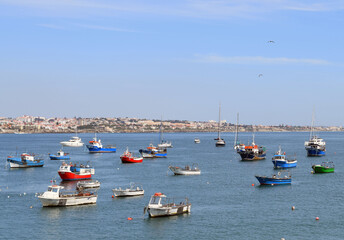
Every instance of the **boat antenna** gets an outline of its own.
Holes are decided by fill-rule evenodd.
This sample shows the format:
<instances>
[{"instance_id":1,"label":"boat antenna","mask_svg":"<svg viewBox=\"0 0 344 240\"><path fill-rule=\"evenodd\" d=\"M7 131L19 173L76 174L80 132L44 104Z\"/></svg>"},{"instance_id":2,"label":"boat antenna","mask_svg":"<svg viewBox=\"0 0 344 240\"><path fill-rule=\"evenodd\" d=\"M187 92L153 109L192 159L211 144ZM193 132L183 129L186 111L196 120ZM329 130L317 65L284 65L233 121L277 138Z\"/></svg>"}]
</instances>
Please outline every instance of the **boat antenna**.
<instances>
[{"instance_id":1,"label":"boat antenna","mask_svg":"<svg viewBox=\"0 0 344 240\"><path fill-rule=\"evenodd\" d=\"M252 145L255 145L255 129L252 125L253 132L252 141Z\"/></svg>"},{"instance_id":2,"label":"boat antenna","mask_svg":"<svg viewBox=\"0 0 344 240\"><path fill-rule=\"evenodd\" d=\"M218 138L220 141L220 129L221 115L221 101L219 104L219 115L218 130Z\"/></svg>"},{"instance_id":3,"label":"boat antenna","mask_svg":"<svg viewBox=\"0 0 344 240\"><path fill-rule=\"evenodd\" d=\"M160 143L162 143L163 139L163 135L162 131L163 127L162 118L162 114L161 116L161 121L159 135L160 139Z\"/></svg>"},{"instance_id":4,"label":"boat antenna","mask_svg":"<svg viewBox=\"0 0 344 240\"><path fill-rule=\"evenodd\" d=\"M238 143L238 129L239 117L239 113L237 113L237 117L236 130L235 135L234 148Z\"/></svg>"}]
</instances>

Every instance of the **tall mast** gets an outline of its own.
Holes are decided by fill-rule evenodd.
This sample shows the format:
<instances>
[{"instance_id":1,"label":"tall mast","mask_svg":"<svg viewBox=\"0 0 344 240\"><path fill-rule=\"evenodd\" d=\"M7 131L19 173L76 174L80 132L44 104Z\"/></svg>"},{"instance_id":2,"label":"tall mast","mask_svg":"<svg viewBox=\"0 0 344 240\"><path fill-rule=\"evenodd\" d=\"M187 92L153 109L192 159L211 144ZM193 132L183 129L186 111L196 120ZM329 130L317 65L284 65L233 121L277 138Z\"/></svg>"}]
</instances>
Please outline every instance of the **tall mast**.
<instances>
[{"instance_id":1,"label":"tall mast","mask_svg":"<svg viewBox=\"0 0 344 240\"><path fill-rule=\"evenodd\" d=\"M219 105L219 115L218 130L218 139L220 139L220 129L221 115L221 102Z\"/></svg>"},{"instance_id":2,"label":"tall mast","mask_svg":"<svg viewBox=\"0 0 344 240\"><path fill-rule=\"evenodd\" d=\"M160 129L159 134L160 132L159 136L160 134L159 138L160 136L160 143L162 143L163 138L162 127L163 129L162 120L162 115L161 117L161 122Z\"/></svg>"},{"instance_id":3,"label":"tall mast","mask_svg":"<svg viewBox=\"0 0 344 240\"><path fill-rule=\"evenodd\" d=\"M315 113L314 114L315 111L313 107L312 120L311 126L310 137L310 141L312 139L313 135L314 120L315 116L314 117Z\"/></svg>"},{"instance_id":4,"label":"tall mast","mask_svg":"<svg viewBox=\"0 0 344 240\"><path fill-rule=\"evenodd\" d=\"M237 113L237 119L236 128L235 137L234 146L238 145L237 144L238 138L238 129L239 117L239 113Z\"/></svg>"}]
</instances>

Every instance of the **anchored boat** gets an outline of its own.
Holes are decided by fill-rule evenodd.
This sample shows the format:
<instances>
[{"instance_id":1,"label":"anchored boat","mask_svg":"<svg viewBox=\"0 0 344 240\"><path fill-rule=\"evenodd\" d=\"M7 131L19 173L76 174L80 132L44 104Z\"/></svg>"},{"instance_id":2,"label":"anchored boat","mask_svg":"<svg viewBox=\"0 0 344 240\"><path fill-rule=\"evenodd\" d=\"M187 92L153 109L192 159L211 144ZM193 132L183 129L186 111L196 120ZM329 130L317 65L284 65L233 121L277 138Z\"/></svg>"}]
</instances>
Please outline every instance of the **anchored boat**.
<instances>
[{"instance_id":1,"label":"anchored boat","mask_svg":"<svg viewBox=\"0 0 344 240\"><path fill-rule=\"evenodd\" d=\"M65 153L62 149L58 151L56 155L52 154L49 154L50 160L70 160L70 158L69 153Z\"/></svg>"},{"instance_id":2,"label":"anchored boat","mask_svg":"<svg viewBox=\"0 0 344 240\"><path fill-rule=\"evenodd\" d=\"M171 216L185 213L189 213L191 210L191 203L189 203L188 198L178 203L175 203L173 199L167 198L164 194L160 193L155 193L151 198L149 203L144 209L144 215L148 210L149 217L156 217Z\"/></svg>"},{"instance_id":3,"label":"anchored boat","mask_svg":"<svg viewBox=\"0 0 344 240\"><path fill-rule=\"evenodd\" d=\"M64 162L63 162L58 171L58 173L62 180L68 181L73 180L80 180L91 179L95 172L94 168L93 168L88 165L84 166L86 165L80 164L78 167L75 163L74 166L72 163L68 164Z\"/></svg>"},{"instance_id":4,"label":"anchored boat","mask_svg":"<svg viewBox=\"0 0 344 240\"><path fill-rule=\"evenodd\" d=\"M79 189L94 188L99 188L101 183L97 180L92 180L88 181L80 181L77 183L77 187L75 188Z\"/></svg>"},{"instance_id":5,"label":"anchored boat","mask_svg":"<svg viewBox=\"0 0 344 240\"><path fill-rule=\"evenodd\" d=\"M89 141L89 145L86 146L88 149L90 153L112 153L116 152L116 147L112 145L108 145L105 147L103 147L103 146L100 139L97 139L97 137L94 137L92 141Z\"/></svg>"},{"instance_id":6,"label":"anchored boat","mask_svg":"<svg viewBox=\"0 0 344 240\"><path fill-rule=\"evenodd\" d=\"M225 139L222 139L220 135L221 129L221 103L219 106L219 115L218 130L218 137L214 139L217 140L216 145L215 143L216 147L224 147L226 144L224 140Z\"/></svg>"},{"instance_id":7,"label":"anchored boat","mask_svg":"<svg viewBox=\"0 0 344 240\"><path fill-rule=\"evenodd\" d=\"M173 148L172 143L173 142L164 140L163 135L163 124L161 119L161 122L159 134L159 138L160 142L159 140L160 143L158 144L158 148Z\"/></svg>"},{"instance_id":8,"label":"anchored boat","mask_svg":"<svg viewBox=\"0 0 344 240\"><path fill-rule=\"evenodd\" d=\"M148 148L147 146L147 149L140 149L139 151L143 158L163 158L167 157L167 149L165 148L158 148L154 146L152 145L154 144L150 144Z\"/></svg>"},{"instance_id":9,"label":"anchored boat","mask_svg":"<svg viewBox=\"0 0 344 240\"><path fill-rule=\"evenodd\" d=\"M47 191L39 195L38 196L39 199L44 207L65 206L83 205L86 204L95 204L97 200L97 193L95 192L78 191L70 192L60 191L65 187L56 185L51 185L53 186L49 186Z\"/></svg>"},{"instance_id":10,"label":"anchored boat","mask_svg":"<svg viewBox=\"0 0 344 240\"><path fill-rule=\"evenodd\" d=\"M66 141L63 141L59 143L63 146L70 147L82 147L84 144L81 139L82 138L80 138L76 136L72 137L70 140Z\"/></svg>"},{"instance_id":11,"label":"anchored boat","mask_svg":"<svg viewBox=\"0 0 344 240\"><path fill-rule=\"evenodd\" d=\"M126 150L120 157L120 158L123 164L124 163L139 163L143 161L143 159L142 155L138 156L134 156L134 154L130 152L129 151L128 146Z\"/></svg>"},{"instance_id":12,"label":"anchored boat","mask_svg":"<svg viewBox=\"0 0 344 240\"><path fill-rule=\"evenodd\" d=\"M10 165L11 168L20 168L39 167L43 167L44 163L44 160L37 158L36 157L34 154L22 153L19 159L19 157L8 156L7 161Z\"/></svg>"},{"instance_id":13,"label":"anchored boat","mask_svg":"<svg viewBox=\"0 0 344 240\"><path fill-rule=\"evenodd\" d=\"M314 134L314 111L313 111L311 128L309 141L305 141L305 148L307 152L307 156L310 157L320 157L325 155L326 153L326 142L321 138L320 138Z\"/></svg>"},{"instance_id":14,"label":"anchored boat","mask_svg":"<svg viewBox=\"0 0 344 240\"><path fill-rule=\"evenodd\" d=\"M312 165L312 167L314 171L314 173L333 173L334 171L334 166L333 162L324 162L320 165Z\"/></svg>"},{"instance_id":15,"label":"anchored boat","mask_svg":"<svg viewBox=\"0 0 344 240\"><path fill-rule=\"evenodd\" d=\"M272 177L262 176L255 176L261 185L276 185L291 184L291 174L288 172L285 176L281 176L281 170L276 176L275 173Z\"/></svg>"},{"instance_id":16,"label":"anchored boat","mask_svg":"<svg viewBox=\"0 0 344 240\"><path fill-rule=\"evenodd\" d=\"M262 160L266 158L266 149L265 147L256 145L254 139L254 133L252 143L251 145L247 146L243 144L237 145L237 149L236 147L237 152L241 157L242 161L249 161Z\"/></svg>"},{"instance_id":17,"label":"anchored boat","mask_svg":"<svg viewBox=\"0 0 344 240\"><path fill-rule=\"evenodd\" d=\"M176 175L199 175L201 174L201 170L198 168L198 164L193 163L191 167L188 165L185 166L185 168L183 168L175 166L169 166L168 168Z\"/></svg>"},{"instance_id":18,"label":"anchored boat","mask_svg":"<svg viewBox=\"0 0 344 240\"><path fill-rule=\"evenodd\" d=\"M199 138L195 138L194 141L194 143L199 144L201 142Z\"/></svg>"},{"instance_id":19,"label":"anchored boat","mask_svg":"<svg viewBox=\"0 0 344 240\"><path fill-rule=\"evenodd\" d=\"M122 189L121 187L116 188L112 189L113 192L116 197L127 197L140 196L144 195L144 191L142 187L143 186L139 186L134 183L130 183L130 186Z\"/></svg>"},{"instance_id":20,"label":"anchored boat","mask_svg":"<svg viewBox=\"0 0 344 240\"><path fill-rule=\"evenodd\" d=\"M284 151L283 154L280 146L279 149L275 154L272 159L273 165L274 163L274 168L289 168L296 167L297 165L297 160L295 159L288 159L286 158L286 154Z\"/></svg>"}]
</instances>

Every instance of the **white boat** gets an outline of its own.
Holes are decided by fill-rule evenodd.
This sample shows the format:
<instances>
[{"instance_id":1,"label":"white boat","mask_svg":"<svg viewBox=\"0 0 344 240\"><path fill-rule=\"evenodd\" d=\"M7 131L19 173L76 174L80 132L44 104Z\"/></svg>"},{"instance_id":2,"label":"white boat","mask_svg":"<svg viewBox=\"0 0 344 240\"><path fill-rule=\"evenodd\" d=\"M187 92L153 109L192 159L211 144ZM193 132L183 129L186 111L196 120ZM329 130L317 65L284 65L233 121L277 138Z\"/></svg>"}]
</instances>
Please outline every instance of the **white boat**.
<instances>
[{"instance_id":1,"label":"white boat","mask_svg":"<svg viewBox=\"0 0 344 240\"><path fill-rule=\"evenodd\" d=\"M196 144L200 143L201 142L199 138L195 138L194 141Z\"/></svg>"},{"instance_id":2,"label":"white boat","mask_svg":"<svg viewBox=\"0 0 344 240\"><path fill-rule=\"evenodd\" d=\"M199 169L197 164L193 164L191 168L189 165L184 166L186 167L184 168L183 168L175 166L169 166L168 168L176 175L199 175L201 174L201 170Z\"/></svg>"},{"instance_id":3,"label":"white boat","mask_svg":"<svg viewBox=\"0 0 344 240\"><path fill-rule=\"evenodd\" d=\"M65 187L56 185L51 185L53 186L49 186L47 191L37 196L42 203L43 207L58 206L72 206L77 205L92 204L96 204L97 198L97 193L91 192L78 191L76 192L68 192L60 191Z\"/></svg>"},{"instance_id":4,"label":"white boat","mask_svg":"<svg viewBox=\"0 0 344 240\"><path fill-rule=\"evenodd\" d=\"M88 181L79 181L77 184L77 189L93 188L99 188L101 183L97 180L92 180Z\"/></svg>"},{"instance_id":5,"label":"white boat","mask_svg":"<svg viewBox=\"0 0 344 240\"><path fill-rule=\"evenodd\" d=\"M224 147L226 145L225 141L221 138L220 134L221 130L221 103L219 106L219 115L218 130L218 137L214 140L217 140L216 145L215 143L216 147Z\"/></svg>"},{"instance_id":6,"label":"white boat","mask_svg":"<svg viewBox=\"0 0 344 240\"><path fill-rule=\"evenodd\" d=\"M188 202L188 198L185 198L185 200L181 202L177 203L175 203L173 199L167 198L164 194L160 193L155 193L151 198L149 204L144 209L144 215L146 211L148 211L149 217L154 217L171 216L185 213L189 213L191 210L191 203Z\"/></svg>"},{"instance_id":7,"label":"white boat","mask_svg":"<svg viewBox=\"0 0 344 240\"><path fill-rule=\"evenodd\" d=\"M113 192L116 197L126 197L139 196L144 195L144 191L141 185L141 187L140 187L134 184L135 183L130 183L130 186L122 189L121 187L116 188L112 189Z\"/></svg>"},{"instance_id":8,"label":"white boat","mask_svg":"<svg viewBox=\"0 0 344 240\"><path fill-rule=\"evenodd\" d=\"M159 134L160 143L158 144L158 148L173 148L171 140L170 142L169 142L165 140L164 141L163 134L163 128L162 119L161 122Z\"/></svg>"},{"instance_id":9,"label":"white boat","mask_svg":"<svg viewBox=\"0 0 344 240\"><path fill-rule=\"evenodd\" d=\"M81 139L82 138L80 138L76 136L72 137L70 140L66 141L63 141L59 143L63 146L72 147L82 147L84 144Z\"/></svg>"}]
</instances>

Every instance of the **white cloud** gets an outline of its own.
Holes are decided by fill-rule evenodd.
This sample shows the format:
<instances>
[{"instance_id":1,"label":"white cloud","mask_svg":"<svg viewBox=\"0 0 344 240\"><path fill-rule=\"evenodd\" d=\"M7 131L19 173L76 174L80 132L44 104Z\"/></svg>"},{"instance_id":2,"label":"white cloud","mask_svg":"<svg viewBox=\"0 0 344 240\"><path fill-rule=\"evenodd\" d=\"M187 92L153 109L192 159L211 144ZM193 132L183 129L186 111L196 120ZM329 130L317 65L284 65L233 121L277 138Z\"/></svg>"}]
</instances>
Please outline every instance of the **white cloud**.
<instances>
[{"instance_id":1,"label":"white cloud","mask_svg":"<svg viewBox=\"0 0 344 240\"><path fill-rule=\"evenodd\" d=\"M227 57L215 55L196 55L196 60L194 60L198 62L217 63L240 64L299 64L322 65L326 65L331 63L327 61L320 59L307 59L291 58L281 57L273 58L258 56L239 56Z\"/></svg>"},{"instance_id":2,"label":"white cloud","mask_svg":"<svg viewBox=\"0 0 344 240\"><path fill-rule=\"evenodd\" d=\"M50 24L37 24L37 26L48 28L55 29L61 29L59 30L66 29L64 27L56 25Z\"/></svg>"},{"instance_id":3,"label":"white cloud","mask_svg":"<svg viewBox=\"0 0 344 240\"><path fill-rule=\"evenodd\" d=\"M127 32L137 32L135 31L126 29L111 27L95 25L76 24L73 24L76 26L89 29L100 30L110 31Z\"/></svg>"}]
</instances>

